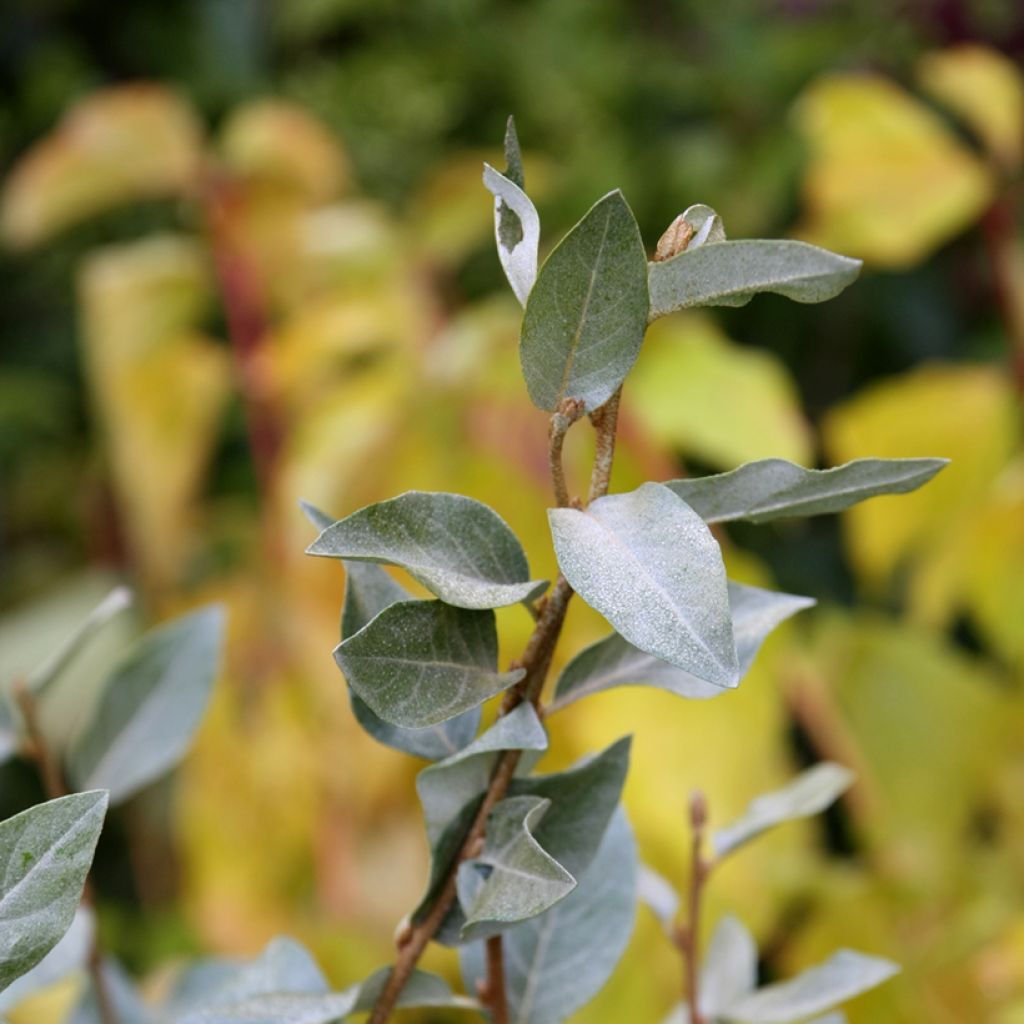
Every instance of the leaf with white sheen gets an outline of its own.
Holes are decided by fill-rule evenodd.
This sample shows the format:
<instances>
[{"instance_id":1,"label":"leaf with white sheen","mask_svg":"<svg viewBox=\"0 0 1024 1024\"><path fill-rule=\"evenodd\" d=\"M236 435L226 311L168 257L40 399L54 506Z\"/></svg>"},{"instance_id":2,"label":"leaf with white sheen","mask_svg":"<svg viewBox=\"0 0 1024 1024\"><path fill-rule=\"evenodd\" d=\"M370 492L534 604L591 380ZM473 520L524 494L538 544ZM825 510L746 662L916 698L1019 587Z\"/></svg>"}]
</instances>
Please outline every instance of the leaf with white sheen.
<instances>
[{"instance_id":1,"label":"leaf with white sheen","mask_svg":"<svg viewBox=\"0 0 1024 1024\"><path fill-rule=\"evenodd\" d=\"M432 846L438 842L444 829L459 813L465 805L486 791L498 754L504 750L543 751L547 749L548 737L531 702L522 702L506 715L499 718L488 730L458 753L421 771L416 780L416 788L423 809L428 839Z\"/></svg>"},{"instance_id":2,"label":"leaf with white sheen","mask_svg":"<svg viewBox=\"0 0 1024 1024\"><path fill-rule=\"evenodd\" d=\"M603 405L619 388L638 356L648 318L646 257L637 223L622 194L616 190L599 200L551 253L540 270L526 305L520 342L520 360L531 400L542 409L554 412L566 397L583 402L589 412Z\"/></svg>"},{"instance_id":3,"label":"leaf with white sheen","mask_svg":"<svg viewBox=\"0 0 1024 1024\"><path fill-rule=\"evenodd\" d=\"M783 240L742 240L720 242L686 250L667 261L649 263L650 316L652 320L676 311L697 306L743 306L757 293L774 292L803 303L817 303L833 298L855 280L863 263L804 242Z\"/></svg>"},{"instance_id":4,"label":"leaf with white sheen","mask_svg":"<svg viewBox=\"0 0 1024 1024\"><path fill-rule=\"evenodd\" d=\"M691 699L705 699L717 696L727 691L635 647L616 632L582 650L572 659L559 677L549 714L586 696L618 686L643 685L655 687ZM728 582L728 591L740 676L746 675L767 635L789 617L815 604L814 599Z\"/></svg>"},{"instance_id":5,"label":"leaf with white sheen","mask_svg":"<svg viewBox=\"0 0 1024 1024\"><path fill-rule=\"evenodd\" d=\"M370 505L327 527L306 552L318 556L399 565L441 600L462 609L489 609L528 600L545 587L544 581L530 580L527 561L521 545L506 523L488 506L464 496L444 493L410 491L389 500Z\"/></svg>"},{"instance_id":6,"label":"leaf with white sheen","mask_svg":"<svg viewBox=\"0 0 1024 1024\"><path fill-rule=\"evenodd\" d=\"M758 974L758 952L754 938L741 922L733 916L726 916L718 923L713 934L701 969L699 990L701 1013L710 1019L723 1015L728 1008L754 991Z\"/></svg>"},{"instance_id":7,"label":"leaf with white sheen","mask_svg":"<svg viewBox=\"0 0 1024 1024\"><path fill-rule=\"evenodd\" d=\"M485 163L483 174L483 184L495 196L494 207L495 237L499 256L504 272L520 304L525 306L537 276L540 222L536 208L521 186Z\"/></svg>"},{"instance_id":8,"label":"leaf with white sheen","mask_svg":"<svg viewBox=\"0 0 1024 1024\"><path fill-rule=\"evenodd\" d=\"M839 512L861 501L878 495L907 493L925 484L949 463L947 459L932 458L884 459L864 458L825 470L808 469L783 459L767 459L749 463L729 472L697 478L670 481L666 485L689 504L706 522L745 520L761 523L784 517L817 515Z\"/></svg>"},{"instance_id":9,"label":"leaf with white sheen","mask_svg":"<svg viewBox=\"0 0 1024 1024\"><path fill-rule=\"evenodd\" d=\"M833 762L820 762L802 773L784 788L756 797L741 817L727 826L715 832L713 842L717 857L723 857L768 829L787 821L813 816L827 808L854 783L855 775L846 768Z\"/></svg>"},{"instance_id":10,"label":"leaf with white sheen","mask_svg":"<svg viewBox=\"0 0 1024 1024\"><path fill-rule=\"evenodd\" d=\"M555 1024L571 1016L603 987L624 952L633 929L636 905L636 845L628 822L621 810L610 822L596 856L575 891L544 914L504 931L506 982L510 1024ZM460 954L466 988L471 991L486 975L483 943L479 942L464 947Z\"/></svg>"},{"instance_id":11,"label":"leaf with white sheen","mask_svg":"<svg viewBox=\"0 0 1024 1024\"><path fill-rule=\"evenodd\" d=\"M671 935L680 909L680 898L674 886L666 879L647 865L641 863L638 868L637 893L639 901L645 905L652 911L667 933Z\"/></svg>"},{"instance_id":12,"label":"leaf with white sheen","mask_svg":"<svg viewBox=\"0 0 1024 1024\"><path fill-rule=\"evenodd\" d=\"M108 806L107 793L94 791L67 796L38 805L0 823L0 991L34 967L56 946L72 924Z\"/></svg>"},{"instance_id":13,"label":"leaf with white sheen","mask_svg":"<svg viewBox=\"0 0 1024 1024\"><path fill-rule=\"evenodd\" d=\"M740 675L730 613L727 583L720 548L704 522L689 506L664 485L649 482L632 492L601 497L583 510L563 508L549 510L549 520L559 567L574 590L634 646L719 687L736 687Z\"/></svg>"},{"instance_id":14,"label":"leaf with white sheen","mask_svg":"<svg viewBox=\"0 0 1024 1024\"><path fill-rule=\"evenodd\" d=\"M821 1013L882 983L898 973L899 967L888 960L848 950L840 950L819 966L807 970L792 980L767 986L736 1002L729 1009L727 1019L745 1024L790 1024Z\"/></svg>"},{"instance_id":15,"label":"leaf with white sheen","mask_svg":"<svg viewBox=\"0 0 1024 1024\"><path fill-rule=\"evenodd\" d=\"M468 941L491 933L490 925L506 925L536 917L568 895L576 886L576 879L542 848L532 833L551 806L550 800L529 796L508 798L498 803L487 820L485 848L472 865L463 865L469 871L479 871L481 866L489 872L470 903L464 903L466 921L461 936Z\"/></svg>"},{"instance_id":16,"label":"leaf with white sheen","mask_svg":"<svg viewBox=\"0 0 1024 1024\"><path fill-rule=\"evenodd\" d=\"M334 652L335 659L353 691L384 721L406 728L424 728L444 721L475 707L520 680L525 673L522 669L506 672L497 671L498 646L494 612L465 610L438 601L403 601L387 607L359 632L340 643Z\"/></svg>"}]
</instances>

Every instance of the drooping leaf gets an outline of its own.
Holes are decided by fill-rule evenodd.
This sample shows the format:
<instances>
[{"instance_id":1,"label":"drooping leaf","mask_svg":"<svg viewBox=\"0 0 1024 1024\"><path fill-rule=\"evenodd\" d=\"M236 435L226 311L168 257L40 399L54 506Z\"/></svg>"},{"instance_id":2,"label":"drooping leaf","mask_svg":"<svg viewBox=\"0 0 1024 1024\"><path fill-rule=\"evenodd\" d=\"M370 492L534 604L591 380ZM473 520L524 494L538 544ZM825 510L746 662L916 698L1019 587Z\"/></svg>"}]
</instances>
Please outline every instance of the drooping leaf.
<instances>
[{"instance_id":1,"label":"drooping leaf","mask_svg":"<svg viewBox=\"0 0 1024 1024\"><path fill-rule=\"evenodd\" d=\"M558 679L549 714L587 696L616 686L649 685L692 699L712 698L727 691L674 665L641 651L615 632L581 651L568 664ZM749 670L762 644L770 632L788 618L815 603L813 599L748 586L728 581L728 593L740 678Z\"/></svg>"},{"instance_id":2,"label":"drooping leaf","mask_svg":"<svg viewBox=\"0 0 1024 1024\"><path fill-rule=\"evenodd\" d=\"M790 1024L821 1013L882 983L898 973L899 967L890 961L848 950L840 950L822 964L802 973L792 980L767 986L736 1002L729 1009L727 1018L745 1024Z\"/></svg>"},{"instance_id":3,"label":"drooping leaf","mask_svg":"<svg viewBox=\"0 0 1024 1024\"><path fill-rule=\"evenodd\" d=\"M612 818L596 856L574 892L544 914L505 931L506 983L510 1024L556 1024L567 1019L603 987L625 949L633 928L636 902L636 847L628 821L621 811ZM486 975L483 944L479 942L464 946L460 954L464 982L470 992Z\"/></svg>"},{"instance_id":4,"label":"drooping leaf","mask_svg":"<svg viewBox=\"0 0 1024 1024\"><path fill-rule=\"evenodd\" d=\"M832 762L821 762L802 773L788 785L776 791L755 798L741 817L714 834L714 846L717 857L722 858L766 830L787 821L812 816L827 808L853 784L855 777L848 769Z\"/></svg>"},{"instance_id":5,"label":"drooping leaf","mask_svg":"<svg viewBox=\"0 0 1024 1024\"><path fill-rule=\"evenodd\" d=\"M105 959L100 966L104 987L104 993L116 1016L117 1024L165 1024L155 1020L155 1015L143 1001L136 985L117 961ZM106 1024L107 1019L102 1012L94 981L91 976L86 987L66 1024Z\"/></svg>"},{"instance_id":6,"label":"drooping leaf","mask_svg":"<svg viewBox=\"0 0 1024 1024\"><path fill-rule=\"evenodd\" d=\"M0 824L0 991L34 967L54 948L72 924L108 805L106 792L91 791L63 797L31 808Z\"/></svg>"},{"instance_id":7,"label":"drooping leaf","mask_svg":"<svg viewBox=\"0 0 1024 1024\"><path fill-rule=\"evenodd\" d=\"M548 510L558 565L575 591L602 615L634 646L722 688L738 684L739 671L731 621L725 571L719 546L701 518L664 485L649 483L630 493L607 496L592 502L585 511L568 508Z\"/></svg>"},{"instance_id":8,"label":"drooping leaf","mask_svg":"<svg viewBox=\"0 0 1024 1024\"><path fill-rule=\"evenodd\" d=\"M898 459L864 458L825 470L808 469L782 459L768 459L749 463L727 473L667 482L666 486L683 499L707 522L745 520L760 523L783 517L817 515L838 512L866 499L883 494L900 494L912 491L926 483L948 464L948 460L932 458Z\"/></svg>"},{"instance_id":9,"label":"drooping leaf","mask_svg":"<svg viewBox=\"0 0 1024 1024\"><path fill-rule=\"evenodd\" d=\"M483 183L495 198L494 206L495 236L499 257L506 276L519 302L525 306L537 276L538 254L540 235L540 221L535 206L520 186L485 163L483 175Z\"/></svg>"},{"instance_id":10,"label":"drooping leaf","mask_svg":"<svg viewBox=\"0 0 1024 1024\"><path fill-rule=\"evenodd\" d=\"M222 608L211 606L173 621L146 634L115 668L86 724L74 738L66 760L69 777L77 788L107 788L113 805L123 801L174 766L187 751L207 705L219 662L224 620Z\"/></svg>"},{"instance_id":11,"label":"drooping leaf","mask_svg":"<svg viewBox=\"0 0 1024 1024\"><path fill-rule=\"evenodd\" d=\"M445 603L467 609L488 609L528 600L544 587L543 581L531 581L525 554L511 530L497 514L481 503L459 495L411 491L392 499L368 506L326 528L307 550L312 555L399 565Z\"/></svg>"},{"instance_id":12,"label":"drooping leaf","mask_svg":"<svg viewBox=\"0 0 1024 1024\"><path fill-rule=\"evenodd\" d=\"M472 611L436 601L404 601L388 606L358 633L339 644L333 655L352 689L377 716L392 724L408 728L424 728L444 721L477 706L523 678L524 669L501 673L497 669L497 637L494 614L491 610Z\"/></svg>"},{"instance_id":13,"label":"drooping leaf","mask_svg":"<svg viewBox=\"0 0 1024 1024\"><path fill-rule=\"evenodd\" d=\"M814 303L832 299L853 282L859 273L861 262L803 242L783 240L726 241L685 250L668 260L649 263L650 317L654 319L679 310L699 306L743 306L757 293L774 292L799 302Z\"/></svg>"},{"instance_id":14,"label":"drooping leaf","mask_svg":"<svg viewBox=\"0 0 1024 1024\"><path fill-rule=\"evenodd\" d=\"M726 916L716 925L701 968L699 987L701 1013L711 1019L723 1016L728 1008L754 991L758 975L758 953L754 937L736 917Z\"/></svg>"},{"instance_id":15,"label":"drooping leaf","mask_svg":"<svg viewBox=\"0 0 1024 1024\"><path fill-rule=\"evenodd\" d=\"M545 851L534 837L533 831L552 805L549 800L530 796L511 797L499 802L488 818L484 851L472 862L462 865L459 871L478 872L482 866L486 870L485 879L470 901L462 901L467 923L462 928L462 939L470 940L494 933L494 925L504 926L536 917L568 895L576 886L576 879Z\"/></svg>"},{"instance_id":16,"label":"drooping leaf","mask_svg":"<svg viewBox=\"0 0 1024 1024\"><path fill-rule=\"evenodd\" d=\"M501 750L543 751L548 747L547 735L531 702L522 702L506 715L498 718L494 725L468 746L445 760L426 768L417 775L416 787L423 809L428 839L432 845L439 840L444 829L467 804L486 790L496 760Z\"/></svg>"},{"instance_id":17,"label":"drooping leaf","mask_svg":"<svg viewBox=\"0 0 1024 1024\"><path fill-rule=\"evenodd\" d=\"M602 198L554 249L541 268L527 302L520 343L520 359L530 398L539 408L553 412L566 397L583 402L589 412L603 405L622 383L638 356L648 316L645 254L637 223L621 192L615 191Z\"/></svg>"}]
</instances>

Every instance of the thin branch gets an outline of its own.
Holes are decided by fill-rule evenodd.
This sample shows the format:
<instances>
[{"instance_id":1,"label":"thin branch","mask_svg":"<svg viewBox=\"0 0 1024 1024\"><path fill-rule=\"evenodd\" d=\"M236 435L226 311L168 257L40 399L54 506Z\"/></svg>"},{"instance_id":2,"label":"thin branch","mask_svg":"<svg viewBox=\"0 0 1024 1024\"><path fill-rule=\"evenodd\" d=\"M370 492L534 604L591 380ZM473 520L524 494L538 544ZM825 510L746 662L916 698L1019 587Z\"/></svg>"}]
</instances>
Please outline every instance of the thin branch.
<instances>
[{"instance_id":1,"label":"thin branch","mask_svg":"<svg viewBox=\"0 0 1024 1024\"><path fill-rule=\"evenodd\" d=\"M982 231L989 263L997 306L1010 343L1010 359L1013 376L1018 391L1024 392L1024 298L1020 293L1019 283L1024 277L1023 261L1017 236L1017 217L1012 195L1007 193L994 202L982 218Z\"/></svg>"},{"instance_id":2,"label":"thin branch","mask_svg":"<svg viewBox=\"0 0 1024 1024\"><path fill-rule=\"evenodd\" d=\"M557 507L568 507L571 501L565 477L562 454L565 437L572 425L582 417L584 410L584 404L574 399L565 399L551 418L549 425L549 468Z\"/></svg>"},{"instance_id":3,"label":"thin branch","mask_svg":"<svg viewBox=\"0 0 1024 1024\"><path fill-rule=\"evenodd\" d=\"M691 853L691 867L688 894L687 920L676 928L676 943L683 954L685 979L685 993L691 1024L707 1024L700 1010L699 973L700 946L699 939L703 891L711 869L711 863L704 859L703 848L707 818L707 805L703 794L696 790L690 800L690 821L692 838Z\"/></svg>"},{"instance_id":4,"label":"thin branch","mask_svg":"<svg viewBox=\"0 0 1024 1024\"><path fill-rule=\"evenodd\" d=\"M619 408L622 390L621 385L607 402L591 414L590 418L596 433L596 451L587 504L608 493L615 448Z\"/></svg>"},{"instance_id":5,"label":"thin branch","mask_svg":"<svg viewBox=\"0 0 1024 1024\"><path fill-rule=\"evenodd\" d=\"M490 1012L492 1024L509 1024L504 966L503 943L501 934L486 939L486 980L483 984L480 994L482 1000Z\"/></svg>"}]
</instances>

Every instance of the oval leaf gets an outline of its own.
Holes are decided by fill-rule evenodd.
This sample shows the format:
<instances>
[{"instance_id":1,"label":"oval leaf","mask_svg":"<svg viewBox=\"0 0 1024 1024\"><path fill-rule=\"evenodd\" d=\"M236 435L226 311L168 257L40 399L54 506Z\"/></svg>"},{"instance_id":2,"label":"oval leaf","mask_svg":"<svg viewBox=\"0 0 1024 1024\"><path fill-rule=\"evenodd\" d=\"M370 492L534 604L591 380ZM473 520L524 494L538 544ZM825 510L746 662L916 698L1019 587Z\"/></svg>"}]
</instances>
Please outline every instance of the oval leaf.
<instances>
[{"instance_id":1,"label":"oval leaf","mask_svg":"<svg viewBox=\"0 0 1024 1024\"><path fill-rule=\"evenodd\" d=\"M648 319L646 258L637 223L621 192L615 191L599 200L553 251L542 267L527 302L520 343L520 359L530 398L541 409L554 411L565 398L580 400L590 412L604 404L622 383L637 358Z\"/></svg>"},{"instance_id":2,"label":"oval leaf","mask_svg":"<svg viewBox=\"0 0 1024 1024\"><path fill-rule=\"evenodd\" d=\"M739 681L739 668L732 628L725 571L719 546L700 517L664 485L649 483L630 493L602 497L584 511L568 508L548 510L559 567L575 591L610 622L623 637L638 648L719 687L734 687Z\"/></svg>"},{"instance_id":3,"label":"oval leaf","mask_svg":"<svg viewBox=\"0 0 1024 1024\"><path fill-rule=\"evenodd\" d=\"M855 280L862 266L861 262L803 242L782 240L743 240L720 242L686 250L669 260L649 263L650 317L654 319L682 309L700 306L742 306L759 292L775 292L802 303L815 303L833 298Z\"/></svg>"},{"instance_id":4,"label":"oval leaf","mask_svg":"<svg viewBox=\"0 0 1024 1024\"><path fill-rule=\"evenodd\" d=\"M477 706L523 678L524 670L501 673L497 672L497 635L493 611L470 611L437 601L407 601L390 605L361 630L335 648L334 658L355 693L384 721L407 728L422 728L439 723Z\"/></svg>"},{"instance_id":5,"label":"oval leaf","mask_svg":"<svg viewBox=\"0 0 1024 1024\"><path fill-rule=\"evenodd\" d=\"M0 991L38 964L57 944L72 924L108 806L108 795L104 792L94 791L70 795L36 806L0 823L0 876L3 880L3 889L0 893Z\"/></svg>"},{"instance_id":6,"label":"oval leaf","mask_svg":"<svg viewBox=\"0 0 1024 1024\"><path fill-rule=\"evenodd\" d=\"M399 565L445 603L467 609L488 609L528 600L545 587L544 581L529 581L528 564L520 543L504 521L486 505L461 495L413 491L364 508L326 528L307 550L311 555Z\"/></svg>"},{"instance_id":7,"label":"oval leaf","mask_svg":"<svg viewBox=\"0 0 1024 1024\"><path fill-rule=\"evenodd\" d=\"M839 512L861 501L878 495L907 493L925 484L948 464L949 460L937 458L886 459L864 458L825 470L808 469L782 459L767 459L749 463L727 473L668 482L666 486L683 499L707 522L745 520L761 523L784 517L817 515Z\"/></svg>"},{"instance_id":8,"label":"oval leaf","mask_svg":"<svg viewBox=\"0 0 1024 1024\"><path fill-rule=\"evenodd\" d=\"M108 788L111 802L117 805L175 765L188 749L208 703L219 662L224 620L223 609L210 607L175 620L144 635L109 677L85 727L73 738L67 761L68 774L77 789Z\"/></svg>"}]
</instances>

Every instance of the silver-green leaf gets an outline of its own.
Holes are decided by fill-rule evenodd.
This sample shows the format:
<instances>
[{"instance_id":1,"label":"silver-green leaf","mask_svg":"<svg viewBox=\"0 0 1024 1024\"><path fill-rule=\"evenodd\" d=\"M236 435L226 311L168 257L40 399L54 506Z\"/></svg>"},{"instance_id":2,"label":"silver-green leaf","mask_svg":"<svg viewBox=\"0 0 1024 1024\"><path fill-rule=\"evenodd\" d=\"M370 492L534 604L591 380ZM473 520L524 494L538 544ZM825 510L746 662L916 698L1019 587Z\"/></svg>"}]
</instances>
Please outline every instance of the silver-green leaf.
<instances>
[{"instance_id":1,"label":"silver-green leaf","mask_svg":"<svg viewBox=\"0 0 1024 1024\"><path fill-rule=\"evenodd\" d=\"M602 614L626 640L642 650L719 687L736 687L740 674L732 626L725 570L720 550L704 521L666 486L649 482L632 492L601 497L582 511L571 508L549 509L549 519L559 566L572 588L590 605Z\"/></svg>"},{"instance_id":2,"label":"silver-green leaf","mask_svg":"<svg viewBox=\"0 0 1024 1024\"><path fill-rule=\"evenodd\" d=\"M591 863L575 891L542 915L508 929L503 935L506 958L506 985L510 1024L555 1024L568 1018L601 990L624 952L634 925L636 902L636 845L628 822L621 811L614 816ZM482 942L474 943L461 949L461 964L466 987L471 991L487 976Z\"/></svg>"},{"instance_id":3,"label":"silver-green leaf","mask_svg":"<svg viewBox=\"0 0 1024 1024\"><path fill-rule=\"evenodd\" d=\"M758 953L754 937L736 917L726 916L716 925L701 969L699 989L701 1014L711 1020L726 1016L728 1008L755 991L758 973Z\"/></svg>"},{"instance_id":4,"label":"silver-green leaf","mask_svg":"<svg viewBox=\"0 0 1024 1024\"><path fill-rule=\"evenodd\" d=\"M67 772L76 789L103 788L109 790L111 804L120 803L175 765L187 751L209 701L220 658L224 619L223 609L212 605L146 633L112 672L85 726L74 737L67 758Z\"/></svg>"},{"instance_id":5,"label":"silver-green leaf","mask_svg":"<svg viewBox=\"0 0 1024 1024\"><path fill-rule=\"evenodd\" d=\"M603 405L619 388L637 358L647 324L648 308L646 258L638 226L621 192L613 191L596 203L547 258L541 268L526 305L520 344L520 359L530 398L541 409L554 411L565 398L579 400L589 412Z\"/></svg>"},{"instance_id":6,"label":"silver-green leaf","mask_svg":"<svg viewBox=\"0 0 1024 1024\"><path fill-rule=\"evenodd\" d=\"M832 762L820 762L802 773L784 788L756 797L741 817L727 826L715 832L713 842L717 857L724 857L766 830L787 821L813 816L827 808L854 783L855 777L847 768Z\"/></svg>"},{"instance_id":7,"label":"silver-green leaf","mask_svg":"<svg viewBox=\"0 0 1024 1024\"><path fill-rule=\"evenodd\" d=\"M527 560L520 544L505 522L488 506L464 496L441 493L411 491L392 499L371 505L325 528L306 553L319 556L397 565L407 571L443 602L460 608L484 610L529 600L545 587L544 581L530 580Z\"/></svg>"},{"instance_id":8,"label":"silver-green leaf","mask_svg":"<svg viewBox=\"0 0 1024 1024\"><path fill-rule=\"evenodd\" d=\"M839 512L861 501L878 495L907 493L925 484L948 464L948 460L936 458L884 459L870 458L860 459L826 470L807 469L786 460L773 458L748 463L730 472L702 477L670 481L666 485L682 498L708 523L744 520L761 523L784 517L817 515Z\"/></svg>"},{"instance_id":9,"label":"silver-green leaf","mask_svg":"<svg viewBox=\"0 0 1024 1024\"><path fill-rule=\"evenodd\" d=\"M59 798L31 808L0 824L0 991L34 967L56 946L72 924L106 813L109 798L105 792L90 791Z\"/></svg>"},{"instance_id":10,"label":"silver-green leaf","mask_svg":"<svg viewBox=\"0 0 1024 1024\"><path fill-rule=\"evenodd\" d=\"M540 235L540 220L535 206L520 186L485 163L483 175L484 186L494 195L494 213L495 235L499 258L508 281L521 305L525 306L537 276L538 254Z\"/></svg>"},{"instance_id":11,"label":"silver-green leaf","mask_svg":"<svg viewBox=\"0 0 1024 1024\"><path fill-rule=\"evenodd\" d=\"M471 611L437 601L405 601L388 606L357 633L344 641L334 650L335 659L353 691L384 721L406 728L422 728L442 722L475 707L523 678L524 669L501 673L497 669L497 635L493 611Z\"/></svg>"},{"instance_id":12,"label":"silver-green leaf","mask_svg":"<svg viewBox=\"0 0 1024 1024\"><path fill-rule=\"evenodd\" d=\"M648 264L651 320L682 309L699 306L742 306L758 293L773 292L802 303L815 303L833 298L855 280L862 266L861 262L803 242L783 240L743 240L719 242L686 250L668 260Z\"/></svg>"},{"instance_id":13,"label":"silver-green leaf","mask_svg":"<svg viewBox=\"0 0 1024 1024\"><path fill-rule=\"evenodd\" d=\"M618 686L643 685L655 687L691 699L709 699L727 691L667 662L641 651L615 632L581 651L566 666L556 684L555 697L549 708L549 714L589 695ZM770 591L729 581L728 592L740 675L746 675L767 635L789 617L816 603L810 598Z\"/></svg>"}]
</instances>

